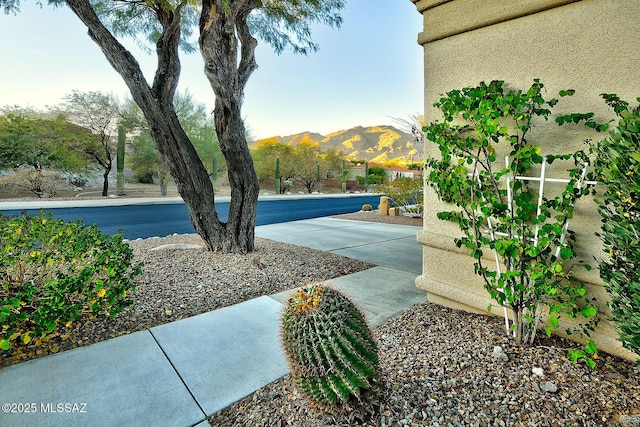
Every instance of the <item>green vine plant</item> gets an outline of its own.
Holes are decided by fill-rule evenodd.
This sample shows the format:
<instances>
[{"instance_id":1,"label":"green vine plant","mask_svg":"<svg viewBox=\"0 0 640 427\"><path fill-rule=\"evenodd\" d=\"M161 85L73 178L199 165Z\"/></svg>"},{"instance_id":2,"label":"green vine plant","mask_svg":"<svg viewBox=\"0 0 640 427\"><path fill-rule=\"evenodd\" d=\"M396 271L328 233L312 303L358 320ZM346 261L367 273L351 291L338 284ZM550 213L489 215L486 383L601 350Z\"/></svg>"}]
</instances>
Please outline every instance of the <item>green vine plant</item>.
<instances>
[{"instance_id":1,"label":"green vine plant","mask_svg":"<svg viewBox=\"0 0 640 427\"><path fill-rule=\"evenodd\" d=\"M485 288L493 300L513 313L512 323L506 318L508 331L518 344L532 344L545 315L547 319L545 331L549 336L559 326L562 315L573 318L582 317L580 331L588 337L597 323L598 308L582 283L571 279L572 269L579 264L590 270L590 265L575 262L574 235L568 228L577 199L590 192L585 180L588 157L583 149L570 154L541 156L541 147L530 142L530 135L536 120L548 120L552 109L559 101L558 97L547 100L543 97L544 85L536 78L528 91L506 89L503 81L496 81L449 92L433 105L441 110L443 119L423 127L427 139L438 146L441 158L426 158L427 183L442 200L456 206L451 210L437 213L437 218L457 223L463 236L455 239L455 245L469 249L474 260L475 272L483 278ZM539 177L541 169L556 161L567 165L568 180L562 183L553 182L555 197L546 196L541 189L541 182L524 177ZM585 122L589 127L600 130L591 113L583 114L562 115L563 122ZM592 368L596 365L591 356L595 354L594 344L589 340L581 358ZM487 250L493 253L495 264L482 257ZM560 97L573 96L573 89L559 92ZM507 154L506 158L498 159L498 152Z\"/></svg>"},{"instance_id":2,"label":"green vine plant","mask_svg":"<svg viewBox=\"0 0 640 427\"><path fill-rule=\"evenodd\" d=\"M598 204L602 222L601 232L596 234L603 240L603 248L608 257L599 261L600 276L611 299L609 306L623 346L640 356L640 230L638 226L640 222L640 105L633 109L629 108L629 104L613 94L601 94L619 117L619 121L607 137L593 146L596 155L594 165L597 180L605 186L606 190ZM636 360L640 365L640 357Z\"/></svg>"}]
</instances>

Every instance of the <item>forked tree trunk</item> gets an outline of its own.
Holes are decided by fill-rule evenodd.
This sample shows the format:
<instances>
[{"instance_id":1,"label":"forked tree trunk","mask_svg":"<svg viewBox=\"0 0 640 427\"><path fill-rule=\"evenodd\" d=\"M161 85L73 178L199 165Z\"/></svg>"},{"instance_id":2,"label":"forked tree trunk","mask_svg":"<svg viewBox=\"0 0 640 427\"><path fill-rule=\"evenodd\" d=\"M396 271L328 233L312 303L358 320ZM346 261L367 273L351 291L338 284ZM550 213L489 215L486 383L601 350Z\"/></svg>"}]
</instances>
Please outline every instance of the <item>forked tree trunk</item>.
<instances>
[{"instance_id":1,"label":"forked tree trunk","mask_svg":"<svg viewBox=\"0 0 640 427\"><path fill-rule=\"evenodd\" d=\"M228 176L231 188L231 199L226 233L227 238L225 243L251 251L254 246L255 223L259 185L246 139L246 135L241 113L241 107L244 96L244 89L251 74L257 67L254 54L258 41L251 36L247 24L247 16L256 5L254 1L240 0L232 3L228 9L224 8L221 0L203 0L200 24L200 50L205 63L205 74L209 81L216 97L214 114L216 130L222 153L226 160L228 168Z\"/></svg>"},{"instance_id":2,"label":"forked tree trunk","mask_svg":"<svg viewBox=\"0 0 640 427\"><path fill-rule=\"evenodd\" d=\"M209 249L243 253L253 250L254 238L255 213L257 201L257 177L253 186L251 175L255 176L248 152L237 146L239 140L245 142L239 107L216 104L217 115L216 124L221 144L229 165L229 173L232 195L228 225L220 221L214 207L214 193L212 184L206 169L181 125L174 110L173 101L180 71L178 48L180 37L180 6L173 11L160 8L155 11L164 31L156 45L158 64L152 88L148 85L137 61L113 36L100 21L88 0L68 0L67 3L88 28L90 37L98 44L111 64L123 78L136 102L141 109L150 127L151 134L162 157L176 183L178 190L188 209L191 222ZM249 179L243 178L250 169Z\"/></svg>"}]
</instances>

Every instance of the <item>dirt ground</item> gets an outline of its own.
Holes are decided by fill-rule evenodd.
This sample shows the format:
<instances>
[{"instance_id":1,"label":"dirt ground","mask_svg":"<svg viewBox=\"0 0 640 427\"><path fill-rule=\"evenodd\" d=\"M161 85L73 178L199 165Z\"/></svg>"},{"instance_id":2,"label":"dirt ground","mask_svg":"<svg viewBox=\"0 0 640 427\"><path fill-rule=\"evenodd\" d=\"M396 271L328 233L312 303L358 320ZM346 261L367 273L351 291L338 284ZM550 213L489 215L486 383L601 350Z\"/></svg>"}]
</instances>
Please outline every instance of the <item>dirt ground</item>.
<instances>
[{"instance_id":1,"label":"dirt ground","mask_svg":"<svg viewBox=\"0 0 640 427\"><path fill-rule=\"evenodd\" d=\"M102 187L98 186L88 186L80 190L66 189L59 189L54 196L47 198L53 200L75 200L98 199L103 198L102 194ZM161 197L160 186L155 184L125 183L124 196L132 198L151 197ZM39 200L34 194L24 190L4 188L0 187L0 201L18 201ZM331 194L342 193L341 187L323 185L320 191L326 194ZM262 183L260 193L263 194L275 194L274 184ZM219 185L215 187L216 195L230 195L230 188L226 185ZM179 196L175 183L171 182L167 189L167 197L175 197ZM307 194L306 189L300 186L296 186L289 191L293 194ZM116 189L115 185L110 185L108 193L110 197L117 195Z\"/></svg>"}]
</instances>

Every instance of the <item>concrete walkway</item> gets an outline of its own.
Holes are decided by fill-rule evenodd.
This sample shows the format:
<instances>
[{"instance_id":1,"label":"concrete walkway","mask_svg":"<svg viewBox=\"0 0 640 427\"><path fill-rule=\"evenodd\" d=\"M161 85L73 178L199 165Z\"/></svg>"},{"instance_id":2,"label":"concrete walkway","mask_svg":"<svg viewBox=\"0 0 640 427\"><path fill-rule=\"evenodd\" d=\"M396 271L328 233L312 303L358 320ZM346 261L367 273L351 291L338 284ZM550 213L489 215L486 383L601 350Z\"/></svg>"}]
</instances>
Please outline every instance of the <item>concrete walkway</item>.
<instances>
[{"instance_id":1,"label":"concrete walkway","mask_svg":"<svg viewBox=\"0 0 640 427\"><path fill-rule=\"evenodd\" d=\"M239 304L84 347L0 369L0 426L167 426L171 427L208 426L207 417L288 373L287 363L280 346L279 317L290 290L274 295L261 297ZM378 267L328 281L352 297L364 311L372 325L378 325L426 299L426 294L415 287L414 279L421 273L421 247L414 236L421 228L327 218L320 218L256 227L257 236L331 252L373 263Z\"/></svg>"}]
</instances>

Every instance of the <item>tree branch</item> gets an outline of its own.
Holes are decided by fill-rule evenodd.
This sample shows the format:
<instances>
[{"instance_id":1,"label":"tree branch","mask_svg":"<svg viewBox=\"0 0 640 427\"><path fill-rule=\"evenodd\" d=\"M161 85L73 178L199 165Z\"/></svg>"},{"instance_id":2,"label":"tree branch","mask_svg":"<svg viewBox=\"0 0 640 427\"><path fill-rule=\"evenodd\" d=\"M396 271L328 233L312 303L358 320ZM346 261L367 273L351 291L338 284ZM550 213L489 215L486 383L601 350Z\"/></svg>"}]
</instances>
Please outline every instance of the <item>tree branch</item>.
<instances>
[{"instance_id":1,"label":"tree branch","mask_svg":"<svg viewBox=\"0 0 640 427\"><path fill-rule=\"evenodd\" d=\"M158 62L153 84L152 89L155 96L163 105L172 103L178 85L181 68L181 64L179 58L179 47L181 34L180 27L181 18L180 13L186 1L182 1L174 10L167 10L158 5L154 8L158 20L162 26L163 32L158 40L156 44L156 50Z\"/></svg>"}]
</instances>

